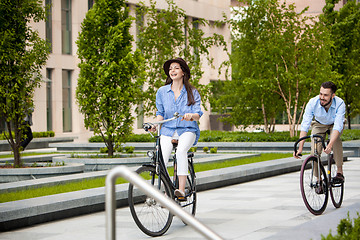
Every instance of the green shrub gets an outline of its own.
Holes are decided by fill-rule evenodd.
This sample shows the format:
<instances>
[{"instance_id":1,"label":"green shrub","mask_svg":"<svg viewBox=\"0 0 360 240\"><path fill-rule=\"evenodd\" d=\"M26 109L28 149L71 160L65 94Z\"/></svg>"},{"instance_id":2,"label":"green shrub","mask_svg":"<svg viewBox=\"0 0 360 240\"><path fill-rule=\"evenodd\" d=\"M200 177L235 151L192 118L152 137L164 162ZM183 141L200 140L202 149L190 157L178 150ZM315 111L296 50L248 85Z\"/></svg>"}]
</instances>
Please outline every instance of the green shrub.
<instances>
[{"instance_id":1,"label":"green shrub","mask_svg":"<svg viewBox=\"0 0 360 240\"><path fill-rule=\"evenodd\" d=\"M126 142L154 142L155 140L156 139L149 134L132 134L128 136L123 140L120 142L124 142L125 139L125 143ZM96 135L91 137L87 140L90 142L104 142L102 136L98 135Z\"/></svg>"},{"instance_id":2,"label":"green shrub","mask_svg":"<svg viewBox=\"0 0 360 240\"><path fill-rule=\"evenodd\" d=\"M45 132L33 132L33 136L34 138L49 137L54 137L55 135L56 134L52 131L47 131Z\"/></svg>"},{"instance_id":3,"label":"green shrub","mask_svg":"<svg viewBox=\"0 0 360 240\"><path fill-rule=\"evenodd\" d=\"M299 137L299 133L294 137L291 138L288 131L280 132L267 133L263 132L253 133L255 132L242 132L238 131L234 132L222 131L205 130L201 132L199 141L202 142L295 142ZM132 134L126 138L126 142L153 142L156 140L149 134ZM344 141L355 140L360 139L360 129L347 129L342 132L341 139ZM89 142L103 142L102 136L94 136L89 139ZM307 133L310 134L311 132Z\"/></svg>"},{"instance_id":4,"label":"green shrub","mask_svg":"<svg viewBox=\"0 0 360 240\"><path fill-rule=\"evenodd\" d=\"M102 147L104 148L100 148L100 153L108 153L108 148L106 147Z\"/></svg>"},{"instance_id":5,"label":"green shrub","mask_svg":"<svg viewBox=\"0 0 360 240\"><path fill-rule=\"evenodd\" d=\"M191 147L189 150L189 152L196 152L197 151L197 147Z\"/></svg>"},{"instance_id":6,"label":"green shrub","mask_svg":"<svg viewBox=\"0 0 360 240\"><path fill-rule=\"evenodd\" d=\"M209 148L207 147L203 147L203 152L207 153L209 150Z\"/></svg>"},{"instance_id":7,"label":"green shrub","mask_svg":"<svg viewBox=\"0 0 360 240\"><path fill-rule=\"evenodd\" d=\"M103 142L103 138L99 135L95 135L97 136L93 136L88 139L89 142Z\"/></svg>"},{"instance_id":8,"label":"green shrub","mask_svg":"<svg viewBox=\"0 0 360 240\"><path fill-rule=\"evenodd\" d=\"M123 150L123 147L120 145L116 146L115 145L115 150L114 148L115 152L120 152L120 154Z\"/></svg>"},{"instance_id":9,"label":"green shrub","mask_svg":"<svg viewBox=\"0 0 360 240\"><path fill-rule=\"evenodd\" d=\"M133 134L129 135L126 139L126 142L154 142L155 140L155 138L151 136L152 135L145 133L147 134Z\"/></svg>"},{"instance_id":10,"label":"green shrub","mask_svg":"<svg viewBox=\"0 0 360 240\"><path fill-rule=\"evenodd\" d=\"M357 218L354 218L352 222L351 218L350 220L349 211L346 219L342 219L337 227L337 235L333 236L330 230L330 233L325 238L322 234L320 239L325 240L340 240L345 239L354 240L358 240L360 235L360 216L358 211L357 214Z\"/></svg>"},{"instance_id":11,"label":"green shrub","mask_svg":"<svg viewBox=\"0 0 360 240\"><path fill-rule=\"evenodd\" d=\"M54 137L55 135L56 134L52 131L48 131L44 132L32 132L34 138L50 137ZM4 133L2 133L4 132L0 133L0 140L6 140ZM15 137L14 133L12 132L13 137Z\"/></svg>"},{"instance_id":12,"label":"green shrub","mask_svg":"<svg viewBox=\"0 0 360 240\"><path fill-rule=\"evenodd\" d=\"M217 153L217 147L214 147L210 149L210 153Z\"/></svg>"},{"instance_id":13,"label":"green shrub","mask_svg":"<svg viewBox=\"0 0 360 240\"><path fill-rule=\"evenodd\" d=\"M125 148L125 152L130 154L134 152L135 148L134 146L126 146Z\"/></svg>"}]
</instances>

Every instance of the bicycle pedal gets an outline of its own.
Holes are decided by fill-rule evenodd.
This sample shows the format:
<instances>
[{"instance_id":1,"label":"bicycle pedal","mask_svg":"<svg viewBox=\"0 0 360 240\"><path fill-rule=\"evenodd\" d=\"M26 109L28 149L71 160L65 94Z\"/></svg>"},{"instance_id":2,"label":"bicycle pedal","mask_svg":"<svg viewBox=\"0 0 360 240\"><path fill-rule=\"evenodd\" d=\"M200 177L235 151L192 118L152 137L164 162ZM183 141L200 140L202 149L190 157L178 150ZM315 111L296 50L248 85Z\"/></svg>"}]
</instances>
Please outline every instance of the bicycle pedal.
<instances>
[{"instance_id":1,"label":"bicycle pedal","mask_svg":"<svg viewBox=\"0 0 360 240\"><path fill-rule=\"evenodd\" d=\"M187 197L186 196L184 197L177 197L177 199L179 202L183 202L187 201Z\"/></svg>"}]
</instances>

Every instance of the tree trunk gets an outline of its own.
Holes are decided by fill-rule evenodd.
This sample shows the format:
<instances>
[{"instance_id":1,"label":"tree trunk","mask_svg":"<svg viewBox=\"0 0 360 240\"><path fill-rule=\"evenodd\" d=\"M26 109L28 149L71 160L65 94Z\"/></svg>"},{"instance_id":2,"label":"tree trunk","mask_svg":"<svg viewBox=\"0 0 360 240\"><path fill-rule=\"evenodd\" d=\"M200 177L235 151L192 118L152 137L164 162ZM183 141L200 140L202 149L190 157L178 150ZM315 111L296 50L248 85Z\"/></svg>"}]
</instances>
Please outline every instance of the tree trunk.
<instances>
[{"instance_id":1,"label":"tree trunk","mask_svg":"<svg viewBox=\"0 0 360 240\"><path fill-rule=\"evenodd\" d=\"M106 142L106 145L108 149L108 157L113 157L114 149L113 137L110 135L109 134L108 139Z\"/></svg>"},{"instance_id":2,"label":"tree trunk","mask_svg":"<svg viewBox=\"0 0 360 240\"><path fill-rule=\"evenodd\" d=\"M269 133L268 123L267 118L267 116L265 108L263 101L263 99L261 99L261 104L263 116L264 124L264 131L267 133Z\"/></svg>"},{"instance_id":3,"label":"tree trunk","mask_svg":"<svg viewBox=\"0 0 360 240\"><path fill-rule=\"evenodd\" d=\"M347 119L348 129L351 129L351 121L350 114L350 110L347 106L346 110L347 112Z\"/></svg>"},{"instance_id":4,"label":"tree trunk","mask_svg":"<svg viewBox=\"0 0 360 240\"><path fill-rule=\"evenodd\" d=\"M275 131L276 119L274 118L273 117L271 121L272 123L270 131L271 132L273 133Z\"/></svg>"},{"instance_id":5,"label":"tree trunk","mask_svg":"<svg viewBox=\"0 0 360 240\"><path fill-rule=\"evenodd\" d=\"M12 126L11 122L6 122L6 124L8 131L9 136L7 139L13 152L14 156L14 167L20 167L22 166L20 152L21 133L21 131L16 127L15 127L14 132L15 136L13 138L12 131ZM14 126L17 126L17 121L15 121L13 125Z\"/></svg>"},{"instance_id":6,"label":"tree trunk","mask_svg":"<svg viewBox=\"0 0 360 240\"><path fill-rule=\"evenodd\" d=\"M296 119L291 117L291 115L290 106L286 106L287 110L286 108L287 113L289 128L290 137L294 137L295 135L295 125Z\"/></svg>"}]
</instances>

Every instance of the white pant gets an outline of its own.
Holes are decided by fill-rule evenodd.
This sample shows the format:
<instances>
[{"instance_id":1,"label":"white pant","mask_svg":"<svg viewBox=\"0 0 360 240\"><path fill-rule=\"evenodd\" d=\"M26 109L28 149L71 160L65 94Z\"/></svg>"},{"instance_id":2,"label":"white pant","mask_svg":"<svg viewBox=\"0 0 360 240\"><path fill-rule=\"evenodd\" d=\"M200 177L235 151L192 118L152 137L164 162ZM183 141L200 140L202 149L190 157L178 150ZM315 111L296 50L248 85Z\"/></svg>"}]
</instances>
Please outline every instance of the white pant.
<instances>
[{"instance_id":1,"label":"white pant","mask_svg":"<svg viewBox=\"0 0 360 240\"><path fill-rule=\"evenodd\" d=\"M178 144L176 153L177 165L177 175L181 176L182 175L188 175L188 162L187 153L190 148L194 144L196 137L195 133L191 132L186 132L179 136L178 139ZM165 166L167 166L172 150L173 146L171 142L171 140L174 138L162 135L160 137L160 141L162 153L165 164Z\"/></svg>"}]
</instances>

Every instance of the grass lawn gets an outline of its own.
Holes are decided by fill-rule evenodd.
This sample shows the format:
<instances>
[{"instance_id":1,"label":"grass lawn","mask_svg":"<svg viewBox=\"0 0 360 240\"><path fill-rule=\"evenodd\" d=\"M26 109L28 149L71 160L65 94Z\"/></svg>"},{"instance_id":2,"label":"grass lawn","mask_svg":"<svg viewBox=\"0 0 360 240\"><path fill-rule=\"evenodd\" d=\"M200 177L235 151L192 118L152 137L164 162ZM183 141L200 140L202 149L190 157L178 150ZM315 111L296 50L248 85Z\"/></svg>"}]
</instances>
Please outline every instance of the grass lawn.
<instances>
[{"instance_id":1,"label":"grass lawn","mask_svg":"<svg viewBox=\"0 0 360 240\"><path fill-rule=\"evenodd\" d=\"M92 188L103 187L105 186L105 176L100 178L79 181L75 182L67 183L55 186L44 187L24 190L15 192L4 193L0 195L0 203L19 200L37 197L56 194L75 191L83 190ZM284 158L292 156L292 153L264 153L259 156L238 159L228 160L222 162L206 163L195 163L195 171L198 172L216 169L229 167L259 162L277 159ZM117 184L126 183L126 180L122 178L117 179ZM173 172L172 167L169 167L169 173Z\"/></svg>"}]
</instances>

